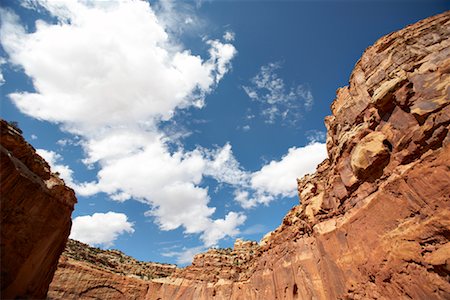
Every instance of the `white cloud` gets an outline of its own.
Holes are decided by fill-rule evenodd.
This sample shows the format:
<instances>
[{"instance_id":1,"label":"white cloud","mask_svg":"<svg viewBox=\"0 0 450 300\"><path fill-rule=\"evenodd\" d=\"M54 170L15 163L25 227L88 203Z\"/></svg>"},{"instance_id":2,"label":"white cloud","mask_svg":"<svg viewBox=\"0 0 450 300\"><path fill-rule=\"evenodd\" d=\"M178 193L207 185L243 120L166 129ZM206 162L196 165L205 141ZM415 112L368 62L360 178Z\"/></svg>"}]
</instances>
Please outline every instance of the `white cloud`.
<instances>
[{"instance_id":1,"label":"white cloud","mask_svg":"<svg viewBox=\"0 0 450 300\"><path fill-rule=\"evenodd\" d=\"M76 144L73 140L68 138L63 138L65 139L60 139L55 143L61 147L65 147L69 145L74 145Z\"/></svg>"},{"instance_id":2,"label":"white cloud","mask_svg":"<svg viewBox=\"0 0 450 300\"><path fill-rule=\"evenodd\" d=\"M30 136L32 140L34 140L38 139L38 136L34 134L30 134L32 135Z\"/></svg>"},{"instance_id":3,"label":"white cloud","mask_svg":"<svg viewBox=\"0 0 450 300\"><path fill-rule=\"evenodd\" d=\"M68 165L65 165L58 163L62 160L62 156L57 153L53 151L49 151L44 149L36 149L36 153L40 155L46 161L47 161L50 166L53 173L59 173L60 178L62 178L68 186L73 186L73 172Z\"/></svg>"},{"instance_id":4,"label":"white cloud","mask_svg":"<svg viewBox=\"0 0 450 300\"><path fill-rule=\"evenodd\" d=\"M223 39L228 42L234 41L235 37L235 33L231 31L226 31L224 35L223 34Z\"/></svg>"},{"instance_id":5,"label":"white cloud","mask_svg":"<svg viewBox=\"0 0 450 300\"><path fill-rule=\"evenodd\" d=\"M0 86L2 86L5 82L4 76L3 73L3 68L2 66L6 64L6 59L5 59L2 57L0 57Z\"/></svg>"},{"instance_id":6,"label":"white cloud","mask_svg":"<svg viewBox=\"0 0 450 300\"><path fill-rule=\"evenodd\" d=\"M177 137L169 136L158 127L161 120L170 120L177 109L203 106L205 97L231 68L230 62L237 52L233 45L215 40L204 41L209 48L209 57L205 59L183 48L171 34L177 31L172 26L182 17L190 24L198 20L186 10L179 14L175 11L171 1L163 1L161 15L157 16L147 1L128 1L90 2L66 0L56 1L24 1L25 7L47 11L59 19L55 25L38 20L35 33L27 33L13 12L0 9L1 17L0 42L8 54L12 63L22 67L25 73L32 78L36 92L19 92L8 95L19 109L32 117L60 124L62 129L78 136L85 155L83 162L89 167L96 165L99 169L96 182L80 183L74 182L72 169L60 162L61 157L50 151L44 152L55 171L81 195L90 195L101 192L107 193L113 200L122 201L132 198L148 204L150 208L146 215L154 217L161 230L171 230L182 226L187 234L198 233L206 245L211 246L227 235L233 235L245 220L244 214L231 212L223 218L212 219L215 208L209 206L208 189L200 186L203 176L217 176L219 180L229 181L228 173L217 169L216 154L202 149L186 151L181 147L173 153L168 145ZM57 143L62 146L67 145L68 139Z\"/></svg>"},{"instance_id":7,"label":"white cloud","mask_svg":"<svg viewBox=\"0 0 450 300\"><path fill-rule=\"evenodd\" d=\"M279 161L274 160L266 164L258 171L248 174L248 185L242 185L236 189L234 194L235 200L245 208L251 208L261 204L266 205L275 199L281 197L294 197L297 193L297 179L314 172L318 164L324 160L327 156L326 145L321 143L313 143L301 148L294 147L290 148L287 154L282 157Z\"/></svg>"},{"instance_id":8,"label":"white cloud","mask_svg":"<svg viewBox=\"0 0 450 300\"><path fill-rule=\"evenodd\" d=\"M237 52L233 45L229 44L224 44L217 40L211 40L207 42L211 47L209 51L210 57L211 55L211 60L217 68L216 75L216 83L228 72L231 67L231 59L235 56Z\"/></svg>"},{"instance_id":9,"label":"white cloud","mask_svg":"<svg viewBox=\"0 0 450 300\"><path fill-rule=\"evenodd\" d=\"M231 144L227 144L223 147L212 151L210 150L201 149L206 159L203 174L212 177L220 183L224 183L229 185L235 189L234 194L234 199L244 208L251 208L261 204L266 205L278 198L287 197L295 197L297 193L297 183L296 179L310 173L314 173L318 164L322 162L327 156L326 145L315 141L303 147L292 147L288 151L280 160L274 160L269 162L262 166L260 170L253 172L245 171L233 155Z\"/></svg>"},{"instance_id":10,"label":"white cloud","mask_svg":"<svg viewBox=\"0 0 450 300\"><path fill-rule=\"evenodd\" d=\"M239 234L238 228L244 224L246 217L242 212L229 212L221 217L212 217L216 209L210 206L208 188L202 186L202 181L207 175L236 189L236 199L245 208L268 203L277 197L294 195L292 182L317 158L302 148L293 148L281 161L273 162L254 173L243 170L234 156L230 143L212 150L199 147L188 151L179 144L177 151L170 148L176 137L160 129L161 120L171 120L176 110L191 107L202 107L206 97L231 68L230 62L237 52L233 45L215 40L208 40L209 55L206 59L193 54L175 40L146 1L125 1L93 2L88 5L83 1L30 1L31 5L47 10L58 19L57 25L38 21L35 33L27 33L13 13L0 8L1 19L0 40L12 63L22 67L25 73L33 80L35 93L17 92L9 96L21 111L35 118L58 123L64 131L74 134L85 155L83 162L89 167L94 166L99 169L95 182L76 183L73 172L68 165L63 164L61 156L51 151L40 150L55 171L80 195L86 196L104 192L117 202L132 199L148 204L150 210L145 214L152 217L161 230L171 230L182 227L186 234L198 234L205 247L216 245L220 239ZM264 76L269 76L274 90L265 99L274 107L280 107L277 86L285 84L265 71L260 82L264 89ZM287 178L290 173L289 183L269 182L269 176L283 176ZM82 224L95 223L100 214L84 217ZM103 239L97 238L92 242L106 245L118 235ZM132 226L122 230L112 232L131 232ZM184 259L195 251L185 250ZM61 146L68 144L68 140L57 142ZM79 233L74 221L74 235ZM305 159L293 158L296 153Z\"/></svg>"},{"instance_id":11,"label":"white cloud","mask_svg":"<svg viewBox=\"0 0 450 300\"><path fill-rule=\"evenodd\" d=\"M186 264L192 262L193 257L198 253L205 251L208 248L216 245L217 241L227 236L234 237L241 233L237 228L245 223L246 217L244 214L241 213L229 212L224 219L217 219L209 224L210 228L209 230L205 231L201 238L205 244L203 246L188 248L184 248L178 251L174 251L172 250L163 252L162 255L168 257L177 257L177 264Z\"/></svg>"},{"instance_id":12,"label":"white cloud","mask_svg":"<svg viewBox=\"0 0 450 300\"><path fill-rule=\"evenodd\" d=\"M261 111L260 113L267 123L274 123L278 120L294 124L297 122L304 110L311 110L313 103L313 97L311 91L303 85L294 85L290 87L286 87L284 80L275 72L282 67L279 63L270 63L261 67L259 72L250 81L252 85L246 86L242 86L249 98L259 103Z\"/></svg>"},{"instance_id":13,"label":"white cloud","mask_svg":"<svg viewBox=\"0 0 450 300\"><path fill-rule=\"evenodd\" d=\"M71 231L70 238L92 245L111 247L119 235L126 233L132 234L134 232L133 223L129 222L127 216L122 213L110 212L104 213L95 213L92 215L79 216L73 219L72 229Z\"/></svg>"},{"instance_id":14,"label":"white cloud","mask_svg":"<svg viewBox=\"0 0 450 300\"><path fill-rule=\"evenodd\" d=\"M309 142L312 143L318 142L320 143L324 143L326 140L326 132L321 131L317 130L310 130L306 132L306 136Z\"/></svg>"},{"instance_id":15,"label":"white cloud","mask_svg":"<svg viewBox=\"0 0 450 300\"><path fill-rule=\"evenodd\" d=\"M204 242L205 246L209 247L216 245L217 241L227 236L235 237L240 232L238 229L239 226L243 225L247 217L241 213L229 212L224 219L217 219L212 222L210 229L206 231L202 234L201 238Z\"/></svg>"},{"instance_id":16,"label":"white cloud","mask_svg":"<svg viewBox=\"0 0 450 300\"><path fill-rule=\"evenodd\" d=\"M211 58L205 60L174 44L165 30L160 24L149 4L143 1L126 1L96 2L88 6L76 1L46 2L40 2L55 15L61 18L59 24L48 24L41 21L37 23L37 30L33 33L27 33L19 24L16 16L6 10L2 10L1 43L9 55L12 63L22 66L27 75L34 79L36 93L23 92L11 94L11 98L21 111L34 117L55 122L60 122L73 131L81 131L85 133L94 126L125 124L145 120L169 119L175 109L202 105L205 96L228 70L229 63L237 50L230 44L224 44L216 40L209 40Z\"/></svg>"},{"instance_id":17,"label":"white cloud","mask_svg":"<svg viewBox=\"0 0 450 300\"><path fill-rule=\"evenodd\" d=\"M63 179L66 185L74 189L77 194L82 196L86 196L91 195L98 190L96 186L92 183L76 183L73 178L73 170L67 165L62 164L63 157L59 154L53 151L42 149L37 149L36 151L41 157L45 159L50 166L53 173L58 173L60 178Z\"/></svg>"},{"instance_id":18,"label":"white cloud","mask_svg":"<svg viewBox=\"0 0 450 300\"><path fill-rule=\"evenodd\" d=\"M152 208L146 215L154 217L156 222L162 230L173 230L183 225L186 233L202 233L201 239L209 246L213 245L224 236L234 234L234 231L218 226L224 223L239 226L238 221L246 220L242 216L236 220L233 213L223 219L214 220L210 218L216 209L208 206L209 200L207 189L198 186L204 176L212 176L218 180L227 183L235 179L234 175L236 170L227 170L235 166L229 145L206 153L206 150L200 149L188 152L180 151L171 154L161 136L150 134L128 134L116 132L101 139L91 140L85 146L88 153L93 154L86 159L90 163L99 162L102 167L98 175L98 183L94 185L98 190L107 193L115 200L122 201L132 197L149 204Z\"/></svg>"},{"instance_id":19,"label":"white cloud","mask_svg":"<svg viewBox=\"0 0 450 300\"><path fill-rule=\"evenodd\" d=\"M247 187L245 188L239 188L235 190L234 194L234 198L243 208L248 209L253 208L259 205L267 205L271 202L275 200L275 197L269 193L265 193L264 191L260 191L256 190Z\"/></svg>"},{"instance_id":20,"label":"white cloud","mask_svg":"<svg viewBox=\"0 0 450 300\"><path fill-rule=\"evenodd\" d=\"M212 151L205 149L202 150L206 153L204 157L208 157L208 160L206 164L204 174L212 177L221 183L226 183L232 185L241 185L245 183L248 179L248 174L241 167L239 163L233 155L231 144L227 144L223 147Z\"/></svg>"},{"instance_id":21,"label":"white cloud","mask_svg":"<svg viewBox=\"0 0 450 300\"><path fill-rule=\"evenodd\" d=\"M291 197L297 195L297 183L296 179L308 173L314 173L318 164L326 158L327 153L325 144L317 143L313 143L301 148L291 147L285 157L284 155L280 161L272 161L268 164L264 166L258 171L252 174L251 185L254 189L276 195L287 197Z\"/></svg>"},{"instance_id":22,"label":"white cloud","mask_svg":"<svg viewBox=\"0 0 450 300\"><path fill-rule=\"evenodd\" d=\"M172 0L160 0L155 3L153 8L158 16L158 20L166 30L173 34L177 36L187 33L197 33L206 26L205 22L204 22L196 16L194 12L194 7L190 3Z\"/></svg>"}]
</instances>

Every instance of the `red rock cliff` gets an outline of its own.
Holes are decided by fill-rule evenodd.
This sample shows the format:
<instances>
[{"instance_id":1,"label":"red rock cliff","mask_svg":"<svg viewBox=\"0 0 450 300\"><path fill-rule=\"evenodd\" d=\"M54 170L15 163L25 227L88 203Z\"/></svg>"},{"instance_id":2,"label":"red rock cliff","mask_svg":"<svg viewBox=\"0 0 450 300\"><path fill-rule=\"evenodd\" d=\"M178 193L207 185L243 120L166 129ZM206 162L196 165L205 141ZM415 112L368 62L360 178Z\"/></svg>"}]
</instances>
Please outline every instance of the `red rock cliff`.
<instances>
[{"instance_id":1,"label":"red rock cliff","mask_svg":"<svg viewBox=\"0 0 450 300\"><path fill-rule=\"evenodd\" d=\"M64 248L71 229L71 216L76 200L73 190L65 186L63 181L50 172L49 166L22 137L18 130L1 119L0 155L1 153L0 166L1 227L1 299L44 299L57 266L58 259Z\"/></svg>"},{"instance_id":2,"label":"red rock cliff","mask_svg":"<svg viewBox=\"0 0 450 300\"><path fill-rule=\"evenodd\" d=\"M56 273L47 295L48 299L145 299L146 294L149 287L147 280L157 278L166 277L172 274L176 269L175 265L146 262L142 262L125 255L121 252L116 250L101 250L87 245L80 242L69 239L65 250L60 258L58 269Z\"/></svg>"},{"instance_id":3,"label":"red rock cliff","mask_svg":"<svg viewBox=\"0 0 450 300\"><path fill-rule=\"evenodd\" d=\"M147 281L131 282L123 277L111 277L104 271L96 269L97 276L102 275L114 298L141 299L431 299L450 299L450 133L450 11L422 21L384 37L367 49L351 74L349 86L338 90L337 97L332 105L332 115L325 120L328 130L327 145L329 158L319 166L316 173L305 177L298 182L301 205L294 207L275 231L268 234L259 244L238 242L234 250L212 250L196 256L192 265L174 272L171 276ZM50 289L74 289L86 291L99 298L105 295L92 289L94 285L88 279L79 282L77 278L88 278L87 267L61 264ZM72 293L73 298L83 298L84 294ZM129 293L130 287L134 287L133 294Z\"/></svg>"}]
</instances>

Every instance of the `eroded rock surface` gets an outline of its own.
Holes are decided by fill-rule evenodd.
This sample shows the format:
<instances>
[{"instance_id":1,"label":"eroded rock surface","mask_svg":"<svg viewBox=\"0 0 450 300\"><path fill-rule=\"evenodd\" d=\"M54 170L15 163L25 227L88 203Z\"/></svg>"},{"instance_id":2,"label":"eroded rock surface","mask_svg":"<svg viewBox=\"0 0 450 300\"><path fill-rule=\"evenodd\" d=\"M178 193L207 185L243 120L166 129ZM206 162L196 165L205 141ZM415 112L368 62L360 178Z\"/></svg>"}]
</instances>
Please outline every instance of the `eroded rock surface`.
<instances>
[{"instance_id":1,"label":"eroded rock surface","mask_svg":"<svg viewBox=\"0 0 450 300\"><path fill-rule=\"evenodd\" d=\"M44 299L57 266L59 256L64 249L71 227L71 216L76 200L73 190L65 186L64 182L55 175L50 172L50 167L40 156L35 153L35 149L24 140L17 128L10 126L5 120L0 120L0 128L1 132L0 141L0 157L1 237L1 299Z\"/></svg>"},{"instance_id":2,"label":"eroded rock surface","mask_svg":"<svg viewBox=\"0 0 450 300\"><path fill-rule=\"evenodd\" d=\"M107 270L120 275L132 275L135 277L148 280L150 279L170 276L176 269L176 265L150 262L145 262L139 261L117 250L103 250L96 248L75 240L69 239L61 258L66 261L70 259L85 262L94 265L103 270Z\"/></svg>"},{"instance_id":3,"label":"eroded rock surface","mask_svg":"<svg viewBox=\"0 0 450 300\"><path fill-rule=\"evenodd\" d=\"M166 277L172 274L176 269L176 265L154 263L150 262L142 262L124 254L117 250L103 250L89 246L83 243L69 239L66 246L65 250L60 258L59 265L51 286L47 295L48 299L90 299L94 298L99 299L145 299L148 287L148 280L158 278Z\"/></svg>"},{"instance_id":4,"label":"eroded rock surface","mask_svg":"<svg viewBox=\"0 0 450 300\"><path fill-rule=\"evenodd\" d=\"M192 266L174 272L171 276L145 281L125 283L129 278L110 276L108 272L99 270L107 285L113 286L116 292L111 291L111 298L123 297L131 284L135 294L126 294L126 299L254 299L450 299L450 137L449 133L450 113L450 11L437 16L429 18L382 38L366 50L351 75L349 86L339 89L332 105L332 116L326 118L328 159L319 165L315 174L306 176L298 182L301 204L291 209L278 228L264 237L259 244L246 243L244 247L238 243L234 250L212 250L196 256ZM58 271L67 282L63 284L57 275L52 284L52 290L81 284L90 297L99 296L91 288L99 285L86 279L85 266L76 268L62 264ZM83 298L86 294L77 293L76 297Z\"/></svg>"}]
</instances>

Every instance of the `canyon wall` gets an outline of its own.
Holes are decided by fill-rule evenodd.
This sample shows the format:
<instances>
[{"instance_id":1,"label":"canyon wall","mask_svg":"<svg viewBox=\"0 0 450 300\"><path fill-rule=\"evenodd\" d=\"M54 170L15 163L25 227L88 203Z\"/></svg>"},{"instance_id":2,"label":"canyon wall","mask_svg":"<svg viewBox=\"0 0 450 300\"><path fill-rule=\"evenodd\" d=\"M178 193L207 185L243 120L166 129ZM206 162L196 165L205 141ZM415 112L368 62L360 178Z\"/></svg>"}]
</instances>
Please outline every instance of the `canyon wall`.
<instances>
[{"instance_id":1,"label":"canyon wall","mask_svg":"<svg viewBox=\"0 0 450 300\"><path fill-rule=\"evenodd\" d=\"M50 283L56 269L59 257L64 249L71 227L71 216L76 200L73 190L65 186L64 182L55 174L51 174L49 165L39 156L35 153L35 149L24 140L19 129L0 119L0 175L1 219L0 223L1 235L1 299L40 299L45 298Z\"/></svg>"},{"instance_id":2,"label":"canyon wall","mask_svg":"<svg viewBox=\"0 0 450 300\"><path fill-rule=\"evenodd\" d=\"M332 116L326 118L328 159L319 165L315 174L306 176L297 182L301 204L291 209L277 229L266 235L260 243L238 241L233 249L213 249L194 258L193 264L183 269L176 269L169 276L145 280L128 275L119 275L90 263L62 258L49 292L53 299L97 298L138 299L450 299L450 133L450 11L419 22L382 38L366 50L351 74L349 86L339 89L332 105Z\"/></svg>"},{"instance_id":3,"label":"canyon wall","mask_svg":"<svg viewBox=\"0 0 450 300\"><path fill-rule=\"evenodd\" d=\"M147 281L156 278L166 277L172 274L176 269L176 265L154 263L150 262L142 262L128 256L117 250L103 250L95 248L74 240L69 239L67 243L66 248L60 258L58 269L48 293L47 299L131 299L145 299L149 286Z\"/></svg>"}]
</instances>

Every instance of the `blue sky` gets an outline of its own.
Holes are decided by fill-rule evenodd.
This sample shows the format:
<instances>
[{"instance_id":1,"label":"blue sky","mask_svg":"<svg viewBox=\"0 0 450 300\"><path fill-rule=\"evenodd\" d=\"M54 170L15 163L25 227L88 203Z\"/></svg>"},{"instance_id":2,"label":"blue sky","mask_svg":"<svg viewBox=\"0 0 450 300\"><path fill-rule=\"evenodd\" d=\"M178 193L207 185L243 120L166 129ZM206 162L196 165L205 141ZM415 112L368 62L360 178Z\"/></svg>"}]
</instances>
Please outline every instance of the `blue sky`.
<instances>
[{"instance_id":1,"label":"blue sky","mask_svg":"<svg viewBox=\"0 0 450 300\"><path fill-rule=\"evenodd\" d=\"M346 85L352 68L365 49L382 36L426 17L448 10L450 6L446 1L209 1L196 2L146 1L99 2L80 1L2 0L0 15L1 118L19 123L25 137L77 193L78 203L73 214L72 237L102 248L116 248L139 259L184 264L189 262L193 254L212 246L231 247L235 238L258 240L267 232L277 227L288 210L297 203L296 178L314 171L316 165L326 157L324 119L338 87Z\"/></svg>"}]
</instances>

